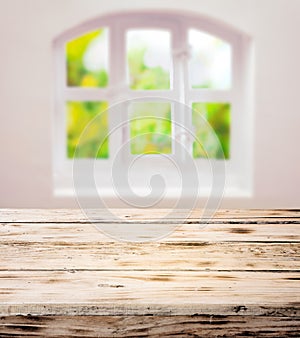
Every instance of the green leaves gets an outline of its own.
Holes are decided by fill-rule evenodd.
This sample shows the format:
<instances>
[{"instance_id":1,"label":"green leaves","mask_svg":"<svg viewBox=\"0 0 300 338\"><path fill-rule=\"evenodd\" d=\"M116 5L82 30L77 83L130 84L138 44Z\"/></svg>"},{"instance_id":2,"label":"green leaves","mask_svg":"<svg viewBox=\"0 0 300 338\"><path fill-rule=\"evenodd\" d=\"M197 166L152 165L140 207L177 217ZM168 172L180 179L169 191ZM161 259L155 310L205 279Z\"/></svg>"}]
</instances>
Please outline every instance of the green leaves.
<instances>
[{"instance_id":1,"label":"green leaves","mask_svg":"<svg viewBox=\"0 0 300 338\"><path fill-rule=\"evenodd\" d=\"M87 101L74 101L66 103L67 115L67 158L109 158L108 136L109 131L107 110L109 102L99 101L95 102ZM71 87L104 87L108 85L109 77L107 65L108 51L108 41L107 34L108 30L104 28L83 35L70 41L66 45L67 85ZM172 135L171 104L159 102L142 102L133 104L130 119L130 139L131 154L160 153L168 154L172 152ZM193 158L207 158L228 159L230 155L230 104L214 102L195 102L192 107L193 111L192 116L198 142L193 143ZM128 67L130 79L130 88L134 90L163 90L170 89L170 72L162 67L160 63L149 63L149 53L146 58L148 45L142 42L127 50ZM218 142L208 126L203 122L203 118L210 124L217 137ZM203 83L200 87L212 87L209 83Z\"/></svg>"},{"instance_id":2,"label":"green leaves","mask_svg":"<svg viewBox=\"0 0 300 338\"><path fill-rule=\"evenodd\" d=\"M204 158L229 159L230 153L230 104L226 103L202 103L198 102L192 104L193 113L192 120L196 130L196 136L198 140L194 142L193 149L193 154L194 158ZM219 141L218 143L212 132L213 130ZM209 124L205 123L204 118ZM208 128L210 124L212 129Z\"/></svg>"},{"instance_id":3,"label":"green leaves","mask_svg":"<svg viewBox=\"0 0 300 338\"><path fill-rule=\"evenodd\" d=\"M66 45L66 52L67 74L67 86L92 87L106 87L108 83L108 74L106 69L90 70L86 67L85 62L85 57L89 50L97 41L104 33L104 28L96 31L88 33L70 41ZM105 46L106 41L104 41L103 46L102 54L108 53L108 45ZM99 60L101 57L101 50L99 54Z\"/></svg>"},{"instance_id":4,"label":"green leaves","mask_svg":"<svg viewBox=\"0 0 300 338\"><path fill-rule=\"evenodd\" d=\"M132 104L131 109L130 120L131 154L160 153L168 154L172 152L172 145L171 132L172 128L171 115L171 106L169 103L151 102L141 102Z\"/></svg>"},{"instance_id":5,"label":"green leaves","mask_svg":"<svg viewBox=\"0 0 300 338\"><path fill-rule=\"evenodd\" d=\"M108 158L109 154L108 133L109 133L108 122L108 114L107 110L108 106L108 102L91 102L87 101L83 102L73 102L67 102L66 109L67 107L67 152L68 158Z\"/></svg>"},{"instance_id":6,"label":"green leaves","mask_svg":"<svg viewBox=\"0 0 300 338\"><path fill-rule=\"evenodd\" d=\"M144 47L139 49L133 49L128 52L128 62L130 78L130 88L136 90L156 90L169 89L170 87L169 73L160 67L146 67L144 60L146 50Z\"/></svg>"}]
</instances>

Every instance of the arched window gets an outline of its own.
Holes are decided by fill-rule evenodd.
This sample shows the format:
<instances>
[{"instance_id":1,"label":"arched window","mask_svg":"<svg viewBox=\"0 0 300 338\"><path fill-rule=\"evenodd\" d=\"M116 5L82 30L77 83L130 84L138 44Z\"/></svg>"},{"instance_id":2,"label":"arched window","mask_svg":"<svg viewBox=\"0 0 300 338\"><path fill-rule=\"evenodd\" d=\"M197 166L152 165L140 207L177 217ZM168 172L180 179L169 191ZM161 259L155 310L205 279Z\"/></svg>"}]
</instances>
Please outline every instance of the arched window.
<instances>
[{"instance_id":1,"label":"arched window","mask_svg":"<svg viewBox=\"0 0 300 338\"><path fill-rule=\"evenodd\" d=\"M110 179L112 163L121 150L123 160L143 155L134 175L137 186L143 181L143 177L151 165L164 170L174 186L177 180L172 181L172 170L164 164L166 156L175 161L184 161L184 152L175 144L176 140L185 146L204 181L209 169L206 160L222 162L226 169L227 196L250 193L251 184L251 109L250 38L226 25L204 17L172 12L135 12L103 16L90 21L64 33L55 40L56 94L54 161L56 192L71 186L72 160L81 161L84 176L84 163L93 160L96 154L96 171L99 175L98 183L109 190L111 185ZM201 122L205 118L217 136L219 145L212 141L206 127ZM85 128L100 112L101 116L79 142ZM195 142L182 128L195 134L201 142Z\"/></svg>"}]
</instances>

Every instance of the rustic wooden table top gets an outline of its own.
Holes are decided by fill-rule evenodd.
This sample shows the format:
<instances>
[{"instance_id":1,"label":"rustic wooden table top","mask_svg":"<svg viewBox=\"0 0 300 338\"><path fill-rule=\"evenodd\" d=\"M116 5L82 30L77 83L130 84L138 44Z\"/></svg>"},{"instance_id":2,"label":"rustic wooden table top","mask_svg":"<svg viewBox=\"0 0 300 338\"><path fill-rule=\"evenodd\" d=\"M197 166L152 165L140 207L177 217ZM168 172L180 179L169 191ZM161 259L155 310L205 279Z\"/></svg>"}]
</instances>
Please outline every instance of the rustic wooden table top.
<instances>
[{"instance_id":1,"label":"rustic wooden table top","mask_svg":"<svg viewBox=\"0 0 300 338\"><path fill-rule=\"evenodd\" d=\"M300 336L300 210L220 210L205 226L199 219L200 211L196 210L185 220L183 211L178 211L169 218L160 219L167 210L114 210L121 220L108 222L110 227L127 230L132 226L149 224L162 227L173 225L174 231L169 235L159 240L141 243L119 241L105 235L89 222L80 210L21 210L3 209L0 213L0 243L1 249L0 272L0 336L70 336L74 337L95 336L101 337L138 336L248 336Z\"/></svg>"}]
</instances>

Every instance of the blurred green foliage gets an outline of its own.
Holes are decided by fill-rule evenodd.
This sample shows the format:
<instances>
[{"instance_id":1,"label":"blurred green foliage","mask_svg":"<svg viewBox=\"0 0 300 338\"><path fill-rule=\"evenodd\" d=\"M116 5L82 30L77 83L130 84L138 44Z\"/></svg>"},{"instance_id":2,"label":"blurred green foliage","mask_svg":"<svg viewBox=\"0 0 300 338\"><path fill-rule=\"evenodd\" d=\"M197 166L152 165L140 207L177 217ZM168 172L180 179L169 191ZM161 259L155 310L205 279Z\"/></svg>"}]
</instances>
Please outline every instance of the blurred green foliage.
<instances>
[{"instance_id":1,"label":"blurred green foliage","mask_svg":"<svg viewBox=\"0 0 300 338\"><path fill-rule=\"evenodd\" d=\"M197 102L192 105L193 112L192 119L196 132L196 136L198 140L193 143L193 154L194 158L204 158L229 159L230 153L230 104L226 103L203 103ZM211 128L207 124L203 119L207 121ZM215 135L211 132L214 131ZM217 136L216 140L215 134ZM219 140L219 142L215 141Z\"/></svg>"},{"instance_id":2,"label":"blurred green foliage","mask_svg":"<svg viewBox=\"0 0 300 338\"><path fill-rule=\"evenodd\" d=\"M86 101L82 102L67 102L67 152L68 158L109 158L109 146L107 136L109 132L108 125L108 114L107 110L108 106L108 102L90 102ZM86 126L88 126L88 130L83 133Z\"/></svg>"},{"instance_id":3,"label":"blurred green foliage","mask_svg":"<svg viewBox=\"0 0 300 338\"><path fill-rule=\"evenodd\" d=\"M161 90L170 88L170 78L169 73L161 67L151 67L146 66L144 59L145 58L146 48L136 48L128 51L128 63L130 79L130 88L136 90Z\"/></svg>"},{"instance_id":4,"label":"blurred green foliage","mask_svg":"<svg viewBox=\"0 0 300 338\"><path fill-rule=\"evenodd\" d=\"M78 102L71 101L66 103L67 117L67 158L94 158L97 152L96 158L109 158L109 146L107 136L109 131L107 107L109 102ZM139 102L132 105L130 120L131 154L160 153L168 154L172 152L172 141L171 104L158 102ZM203 144L203 148L199 143L195 142L193 146L193 154L194 158L222 158L222 152L203 122L202 117L208 121L218 137L221 144L225 159L229 159L230 129L230 105L226 103L193 103L193 123L196 129L196 135ZM66 46L67 80L68 86L92 87L106 87L108 83L108 75L107 70L91 71L84 67L84 56L91 43L103 33L103 29L85 34L69 42ZM131 89L139 90L170 89L170 74L161 67L148 67L145 63L146 48L128 50L128 63ZM84 137L80 139L82 132L92 119L88 133L84 133ZM209 83L200 87L208 87ZM102 145L98 152L98 148L101 143ZM80 143L76 150L79 139ZM100 113L99 117L93 120Z\"/></svg>"},{"instance_id":5,"label":"blurred green foliage","mask_svg":"<svg viewBox=\"0 0 300 338\"><path fill-rule=\"evenodd\" d=\"M171 106L169 103L151 102L139 102L131 105L130 123L131 151L132 154L153 154L161 153L168 154L172 152L172 146L171 131L172 127L171 118Z\"/></svg>"},{"instance_id":6,"label":"blurred green foliage","mask_svg":"<svg viewBox=\"0 0 300 338\"><path fill-rule=\"evenodd\" d=\"M106 87L108 83L108 77L107 70L103 69L96 71L91 71L86 68L84 64L84 57L90 45L105 31L101 29L96 31L88 33L68 42L66 45L67 76L67 86L94 87Z\"/></svg>"}]
</instances>

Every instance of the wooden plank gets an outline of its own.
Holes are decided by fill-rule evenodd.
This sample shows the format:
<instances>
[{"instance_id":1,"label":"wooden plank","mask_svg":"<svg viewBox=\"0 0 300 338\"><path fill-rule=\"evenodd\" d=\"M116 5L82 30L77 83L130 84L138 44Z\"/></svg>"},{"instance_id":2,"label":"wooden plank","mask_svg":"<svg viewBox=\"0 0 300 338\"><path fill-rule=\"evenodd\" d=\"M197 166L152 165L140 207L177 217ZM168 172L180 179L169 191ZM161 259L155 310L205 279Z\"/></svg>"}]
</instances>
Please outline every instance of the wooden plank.
<instances>
[{"instance_id":1,"label":"wooden plank","mask_svg":"<svg viewBox=\"0 0 300 338\"><path fill-rule=\"evenodd\" d=\"M242 304L238 305L230 304L195 304L181 304L180 308L171 307L167 304L141 304L135 303L131 304L118 304L114 307L105 303L99 304L76 303L64 304L53 303L44 303L0 304L0 317L17 316L109 316L190 316L190 317L202 315L217 316L264 316L300 318L300 303L294 302L281 304L277 303L269 304Z\"/></svg>"},{"instance_id":2,"label":"wooden plank","mask_svg":"<svg viewBox=\"0 0 300 338\"><path fill-rule=\"evenodd\" d=\"M153 240L156 237L151 237L151 231L155 236L155 231L167 234L158 242L255 242L300 242L300 225L294 224L222 224L210 224L203 227L196 224L173 225L169 226L164 224L139 225L127 224L110 224L100 227L107 232L104 233L100 231L93 225L72 223L68 224L52 223L43 223L39 224L33 223L2 223L0 226L0 243L12 245L26 243L52 243L68 245L68 243L88 243L92 245L96 245L102 243L114 242L124 235L125 237L129 231L136 231L141 233L141 241ZM115 234L116 239L110 237L106 234ZM150 234L147 239L143 232L143 226L146 234ZM166 231L161 231L162 226L166 228Z\"/></svg>"},{"instance_id":3,"label":"wooden plank","mask_svg":"<svg viewBox=\"0 0 300 338\"><path fill-rule=\"evenodd\" d=\"M220 337L229 336L250 336L248 335L263 337L300 337L300 329L299 318L289 317L263 316L226 316L200 315L191 317L187 316L86 316L12 316L0 318L0 336L12 336L17 337L22 336L63 337L136 337L147 336L152 337L181 336Z\"/></svg>"},{"instance_id":4,"label":"wooden plank","mask_svg":"<svg viewBox=\"0 0 300 338\"><path fill-rule=\"evenodd\" d=\"M166 243L162 242L138 243L126 243L122 242L110 243L80 243L74 242L70 238L66 243L56 242L34 242L29 240L24 242L13 242L5 243L2 238L0 246L1 255L0 270L49 270L53 269L98 270L177 270L192 270L196 271L207 270L235 270L276 271L281 270L300 271L300 243L273 244L269 243L262 245L258 243L245 243L241 244L237 242L208 242L204 243L176 242Z\"/></svg>"},{"instance_id":5,"label":"wooden plank","mask_svg":"<svg viewBox=\"0 0 300 338\"><path fill-rule=\"evenodd\" d=\"M154 271L73 271L0 271L0 295L1 299L0 314L22 314L33 313L34 307L39 304L39 312L46 305L51 308L51 304L59 303L61 307L61 314L69 315L71 305L75 306L75 303L98 307L97 315L111 315L122 314L139 315L154 306L158 314L192 315L196 313L207 313L210 305L214 305L213 314L234 314L234 308L251 305L260 306L272 305L276 308L291 307L298 313L300 308L300 273L282 272L234 272ZM12 313L11 305L15 306L16 313ZM228 306L232 306L232 313L228 313ZM29 308L32 303L33 310Z\"/></svg>"},{"instance_id":6,"label":"wooden plank","mask_svg":"<svg viewBox=\"0 0 300 338\"><path fill-rule=\"evenodd\" d=\"M11 222L62 222L86 222L87 218L80 209L1 209L0 214L0 223ZM186 219L187 217L192 220L199 220L203 212L201 209L196 209L191 211L183 210L157 209L156 208L154 213L152 208L146 209L114 209L110 211L117 216L115 217L129 221L132 220L136 221L141 220L157 220L161 221L162 217L166 220L179 220ZM235 219L252 219L256 220L263 218L267 219L270 218L280 218L289 219L300 218L300 209L290 210L253 210L217 210L214 216L214 219L234 220ZM104 217L99 217L99 220L107 219L104 212ZM95 215L99 216L99 210Z\"/></svg>"},{"instance_id":7,"label":"wooden plank","mask_svg":"<svg viewBox=\"0 0 300 338\"><path fill-rule=\"evenodd\" d=\"M98 215L102 233L78 210L0 210L0 316L0 336L78 336L148 336L159 337L163 335L228 336L299 336L300 326L300 210L245 210L221 210L206 224L200 220L201 210L194 210L186 220L184 210L178 210L170 215L168 210L117 210L118 219L112 222ZM137 240L147 241L143 243L119 242L120 238L131 232L133 234L140 232ZM164 231L161 239L152 241L158 229Z\"/></svg>"}]
</instances>

